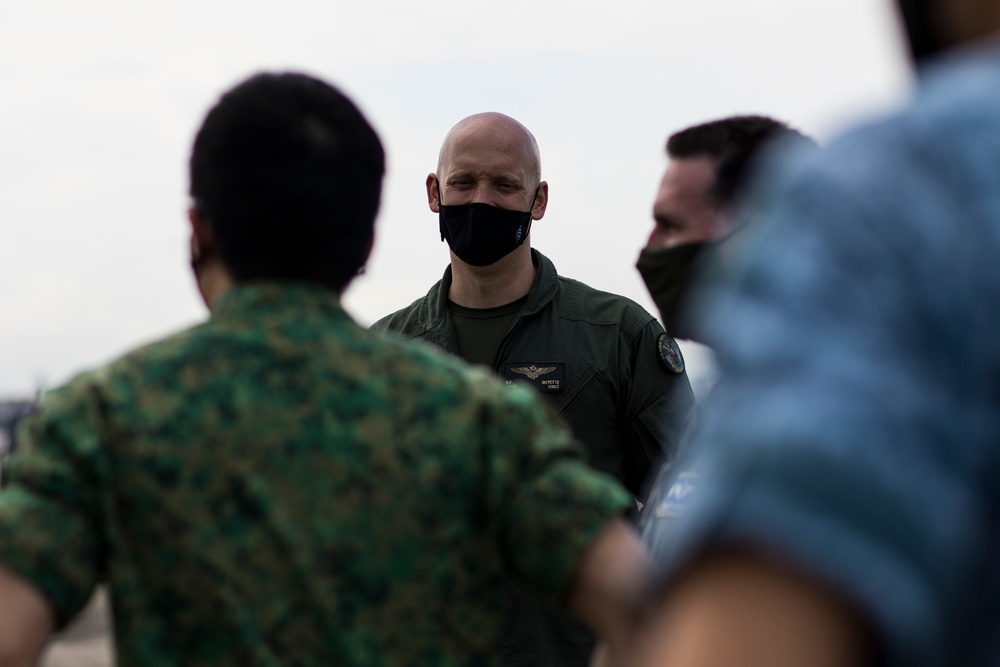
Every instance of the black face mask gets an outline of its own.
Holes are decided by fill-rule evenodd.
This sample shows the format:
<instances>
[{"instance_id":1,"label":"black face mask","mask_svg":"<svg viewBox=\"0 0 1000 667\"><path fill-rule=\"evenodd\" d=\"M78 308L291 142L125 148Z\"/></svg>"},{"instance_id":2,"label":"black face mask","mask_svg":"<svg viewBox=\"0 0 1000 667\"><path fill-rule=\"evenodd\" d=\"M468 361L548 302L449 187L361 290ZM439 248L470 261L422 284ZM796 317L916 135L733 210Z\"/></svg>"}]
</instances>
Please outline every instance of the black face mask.
<instances>
[{"instance_id":1,"label":"black face mask","mask_svg":"<svg viewBox=\"0 0 1000 667\"><path fill-rule=\"evenodd\" d=\"M896 0L906 31L912 58L918 64L946 49L947 45L935 34L934 23L931 6L935 0Z\"/></svg>"},{"instance_id":2,"label":"black face mask","mask_svg":"<svg viewBox=\"0 0 1000 667\"><path fill-rule=\"evenodd\" d=\"M471 203L460 205L439 205L439 222L442 241L447 241L453 252L463 261L474 266L486 266L494 263L512 252L524 242L528 235L532 220L532 211L523 212L509 210L483 203Z\"/></svg>"},{"instance_id":3,"label":"black face mask","mask_svg":"<svg viewBox=\"0 0 1000 667\"><path fill-rule=\"evenodd\" d=\"M668 334L674 337L697 340L697 336L693 334L693 328L685 315L685 300L690 292L693 281L693 269L710 244L702 242L696 242L665 249L655 249L645 248L641 251L636 266L661 314L662 322Z\"/></svg>"}]
</instances>

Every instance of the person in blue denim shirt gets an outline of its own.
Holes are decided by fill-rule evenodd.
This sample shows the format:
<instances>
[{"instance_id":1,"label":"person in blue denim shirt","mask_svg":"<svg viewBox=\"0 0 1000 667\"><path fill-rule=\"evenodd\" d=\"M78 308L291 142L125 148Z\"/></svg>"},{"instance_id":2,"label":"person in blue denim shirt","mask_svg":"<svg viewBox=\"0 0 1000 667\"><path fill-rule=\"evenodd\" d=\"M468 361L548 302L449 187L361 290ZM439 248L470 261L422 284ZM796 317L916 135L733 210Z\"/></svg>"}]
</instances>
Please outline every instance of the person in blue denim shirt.
<instances>
[{"instance_id":1,"label":"person in blue denim shirt","mask_svg":"<svg viewBox=\"0 0 1000 667\"><path fill-rule=\"evenodd\" d=\"M920 86L911 104L889 118L874 121L835 141L822 154L781 159L753 195L771 214L751 239L736 276L716 295L707 317L710 343L716 348L722 377L702 411L682 465L698 486L689 503L679 502L671 547L659 555L666 571L661 595L630 665L960 665L971 667L1000 664L1000 171L1000 4L992 0L898 0L920 69Z\"/></svg>"}]
</instances>

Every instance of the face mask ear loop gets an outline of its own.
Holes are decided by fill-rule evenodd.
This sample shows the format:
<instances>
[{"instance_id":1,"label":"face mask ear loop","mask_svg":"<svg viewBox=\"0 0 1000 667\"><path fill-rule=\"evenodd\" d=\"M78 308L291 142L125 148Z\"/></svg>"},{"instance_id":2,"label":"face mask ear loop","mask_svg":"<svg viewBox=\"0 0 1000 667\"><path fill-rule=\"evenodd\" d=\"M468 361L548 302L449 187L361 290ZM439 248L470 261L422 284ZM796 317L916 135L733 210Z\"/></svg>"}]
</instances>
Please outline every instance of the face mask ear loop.
<instances>
[{"instance_id":1,"label":"face mask ear loop","mask_svg":"<svg viewBox=\"0 0 1000 667\"><path fill-rule=\"evenodd\" d=\"M441 213L441 208L443 205L441 199L441 194L439 181L437 175L435 175L435 187L437 191L439 203L439 230L441 237L441 242L446 242L445 226L444 225Z\"/></svg>"}]
</instances>

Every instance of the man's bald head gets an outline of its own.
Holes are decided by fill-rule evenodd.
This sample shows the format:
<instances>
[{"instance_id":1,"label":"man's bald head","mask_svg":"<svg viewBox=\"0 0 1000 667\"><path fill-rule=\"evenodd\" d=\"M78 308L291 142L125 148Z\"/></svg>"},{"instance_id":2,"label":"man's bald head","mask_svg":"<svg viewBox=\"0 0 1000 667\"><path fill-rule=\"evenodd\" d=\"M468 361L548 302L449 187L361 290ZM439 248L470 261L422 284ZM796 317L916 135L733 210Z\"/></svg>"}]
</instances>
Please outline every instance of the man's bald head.
<instances>
[{"instance_id":1,"label":"man's bald head","mask_svg":"<svg viewBox=\"0 0 1000 667\"><path fill-rule=\"evenodd\" d=\"M426 181L429 207L435 213L439 212L439 205L460 205L472 203L482 203L513 211L531 211L533 220L542 219L547 205L549 187L541 179L539 149L534 136L521 123L506 115L494 112L474 114L462 120L449 131L441 147L436 173L429 174Z\"/></svg>"},{"instance_id":2,"label":"man's bald head","mask_svg":"<svg viewBox=\"0 0 1000 667\"><path fill-rule=\"evenodd\" d=\"M439 174L451 163L456 146L475 145L488 145L495 150L502 150L513 156L518 156L524 171L534 183L529 184L533 189L541 181L540 154L536 139L528 129L515 119L497 112L485 112L468 116L457 123L446 136L440 150L437 168Z\"/></svg>"}]
</instances>

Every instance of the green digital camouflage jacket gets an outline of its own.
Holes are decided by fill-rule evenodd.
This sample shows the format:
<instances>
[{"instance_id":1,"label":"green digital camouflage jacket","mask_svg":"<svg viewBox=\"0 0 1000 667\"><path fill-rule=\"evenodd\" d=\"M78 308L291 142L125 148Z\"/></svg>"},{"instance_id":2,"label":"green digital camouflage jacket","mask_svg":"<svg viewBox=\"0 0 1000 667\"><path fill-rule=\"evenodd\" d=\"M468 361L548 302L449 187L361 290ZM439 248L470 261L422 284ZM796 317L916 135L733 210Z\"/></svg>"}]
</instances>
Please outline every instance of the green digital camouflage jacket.
<instances>
[{"instance_id":1,"label":"green digital camouflage jacket","mask_svg":"<svg viewBox=\"0 0 1000 667\"><path fill-rule=\"evenodd\" d=\"M643 494L642 486L662 463L674 457L695 401L678 347L651 314L625 297L597 290L575 280L559 276L550 260L532 248L537 275L526 302L499 349L493 369L509 384L531 384L546 396L586 447L591 465L620 479L637 497ZM451 267L423 298L375 323L372 329L396 331L403 337L421 339L455 355L457 343L448 303Z\"/></svg>"},{"instance_id":2,"label":"green digital camouflage jacket","mask_svg":"<svg viewBox=\"0 0 1000 667\"><path fill-rule=\"evenodd\" d=\"M495 379L422 346L394 341L356 326L331 292L305 283L260 283L234 287L218 304L208 322L143 348L46 395L39 410L22 429L23 446L10 463L7 485L0 495L0 561L44 592L64 624L84 605L97 581L106 580L112 597L118 665L489 665L503 625L503 573L514 572L551 599L562 595L584 549L611 517L628 509L630 498L612 479L590 471L575 444L528 391L506 389Z\"/></svg>"}]
</instances>

